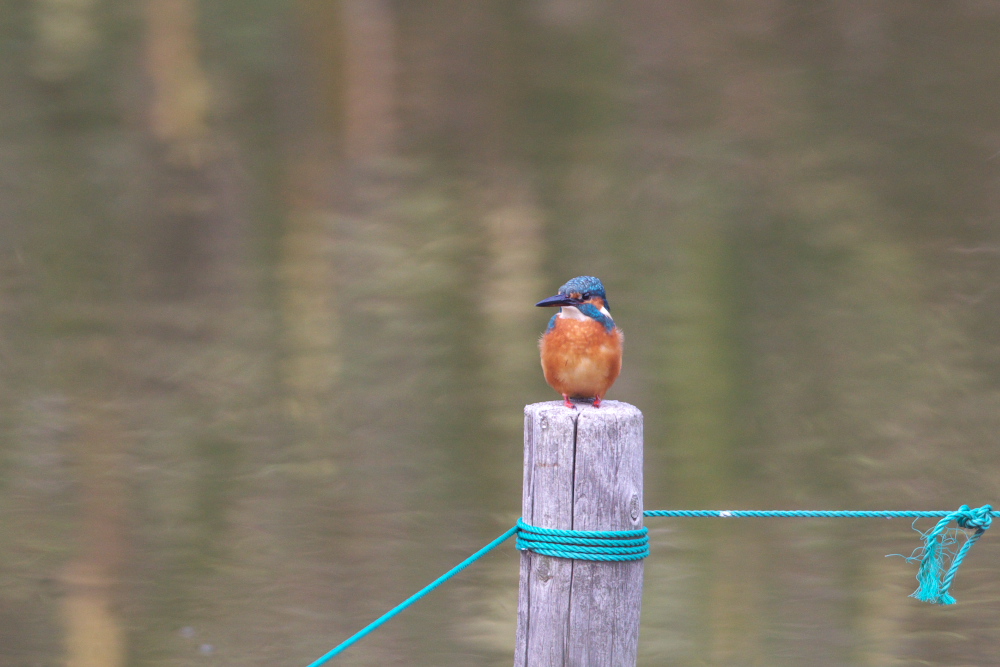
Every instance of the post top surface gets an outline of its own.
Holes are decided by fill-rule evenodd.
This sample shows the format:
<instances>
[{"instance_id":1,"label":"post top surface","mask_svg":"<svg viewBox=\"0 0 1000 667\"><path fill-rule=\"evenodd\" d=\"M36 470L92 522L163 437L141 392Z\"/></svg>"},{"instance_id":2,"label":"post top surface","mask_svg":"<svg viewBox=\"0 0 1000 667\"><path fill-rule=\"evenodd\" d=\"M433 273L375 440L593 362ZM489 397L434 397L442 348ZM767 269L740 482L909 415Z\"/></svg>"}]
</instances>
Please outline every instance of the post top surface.
<instances>
[{"instance_id":1,"label":"post top surface","mask_svg":"<svg viewBox=\"0 0 1000 667\"><path fill-rule=\"evenodd\" d=\"M575 409L567 408L562 401L548 401L525 405L525 414L542 412L559 411L573 415L578 415L586 412L616 414L635 412L641 414L640 410L634 405L622 401L610 400L602 400L600 408L595 408L591 402L583 401L574 401Z\"/></svg>"}]
</instances>

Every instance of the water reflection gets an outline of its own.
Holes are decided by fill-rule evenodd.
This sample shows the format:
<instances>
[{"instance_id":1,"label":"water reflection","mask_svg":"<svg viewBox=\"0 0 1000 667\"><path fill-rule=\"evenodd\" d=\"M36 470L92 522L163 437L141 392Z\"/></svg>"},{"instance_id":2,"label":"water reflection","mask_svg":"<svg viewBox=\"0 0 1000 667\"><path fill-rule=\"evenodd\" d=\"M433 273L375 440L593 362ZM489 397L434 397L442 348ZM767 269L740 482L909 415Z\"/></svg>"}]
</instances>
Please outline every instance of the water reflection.
<instances>
[{"instance_id":1,"label":"water reflection","mask_svg":"<svg viewBox=\"0 0 1000 667\"><path fill-rule=\"evenodd\" d=\"M911 6L773 1L711 6L693 2L276 2L152 0L142 4L30 1L0 16L0 495L0 665L305 664L513 524L520 505L522 405L552 397L537 368L535 340L546 322L532 305L572 275L598 274L615 295L615 317L627 334L626 365L611 397L637 404L646 413L647 507L947 509L997 500L998 347L996 207L1000 11L990 2ZM915 568L883 554L909 553L918 542L904 521L712 523L656 520L646 578L640 663L683 665L991 664L996 651L1000 588L990 534L974 549L956 584L957 608L937 608L908 599ZM345 655L342 665L502 665L512 660L518 558L511 548L495 554Z\"/></svg>"}]
</instances>

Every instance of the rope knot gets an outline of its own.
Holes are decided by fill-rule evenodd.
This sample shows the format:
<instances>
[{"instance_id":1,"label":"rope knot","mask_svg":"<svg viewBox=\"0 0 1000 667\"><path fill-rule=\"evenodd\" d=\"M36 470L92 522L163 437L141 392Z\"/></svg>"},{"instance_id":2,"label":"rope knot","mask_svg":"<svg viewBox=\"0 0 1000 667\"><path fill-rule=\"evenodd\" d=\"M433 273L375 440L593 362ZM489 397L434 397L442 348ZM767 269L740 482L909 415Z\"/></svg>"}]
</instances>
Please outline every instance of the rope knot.
<instances>
[{"instance_id":1,"label":"rope knot","mask_svg":"<svg viewBox=\"0 0 1000 667\"><path fill-rule=\"evenodd\" d=\"M955 518L956 523L963 528L984 531L990 528L993 518L991 505L987 505L973 510L966 505L962 505L956 513L960 515Z\"/></svg>"}]
</instances>

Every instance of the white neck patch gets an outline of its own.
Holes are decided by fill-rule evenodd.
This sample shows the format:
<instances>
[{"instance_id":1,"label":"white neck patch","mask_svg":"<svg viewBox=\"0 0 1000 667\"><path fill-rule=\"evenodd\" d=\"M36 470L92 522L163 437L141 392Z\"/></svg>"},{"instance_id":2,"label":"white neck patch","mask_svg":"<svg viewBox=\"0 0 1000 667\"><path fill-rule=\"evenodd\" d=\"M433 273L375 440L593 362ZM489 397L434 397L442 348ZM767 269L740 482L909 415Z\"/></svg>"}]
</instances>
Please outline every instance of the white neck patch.
<instances>
[{"instance_id":1,"label":"white neck patch","mask_svg":"<svg viewBox=\"0 0 1000 667\"><path fill-rule=\"evenodd\" d=\"M557 316L560 318L571 319L582 321L585 321L591 319L585 315L575 306L562 306ZM609 318L611 317L609 312L604 306L599 310L602 314Z\"/></svg>"}]
</instances>

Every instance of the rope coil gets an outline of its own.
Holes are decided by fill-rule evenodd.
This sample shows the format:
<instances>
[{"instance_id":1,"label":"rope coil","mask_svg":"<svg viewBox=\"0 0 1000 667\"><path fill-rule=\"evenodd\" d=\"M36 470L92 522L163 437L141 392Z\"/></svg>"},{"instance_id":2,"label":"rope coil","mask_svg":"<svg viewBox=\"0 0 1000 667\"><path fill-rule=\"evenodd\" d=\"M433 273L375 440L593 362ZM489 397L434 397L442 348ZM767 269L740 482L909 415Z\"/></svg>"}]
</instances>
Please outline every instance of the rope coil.
<instances>
[{"instance_id":1,"label":"rope coil","mask_svg":"<svg viewBox=\"0 0 1000 667\"><path fill-rule=\"evenodd\" d=\"M644 527L636 530L612 531L581 531L543 528L532 526L519 519L516 526L517 530L516 548L522 551L526 550L542 555L580 560L613 562L641 560L649 555L649 546L648 529Z\"/></svg>"}]
</instances>

